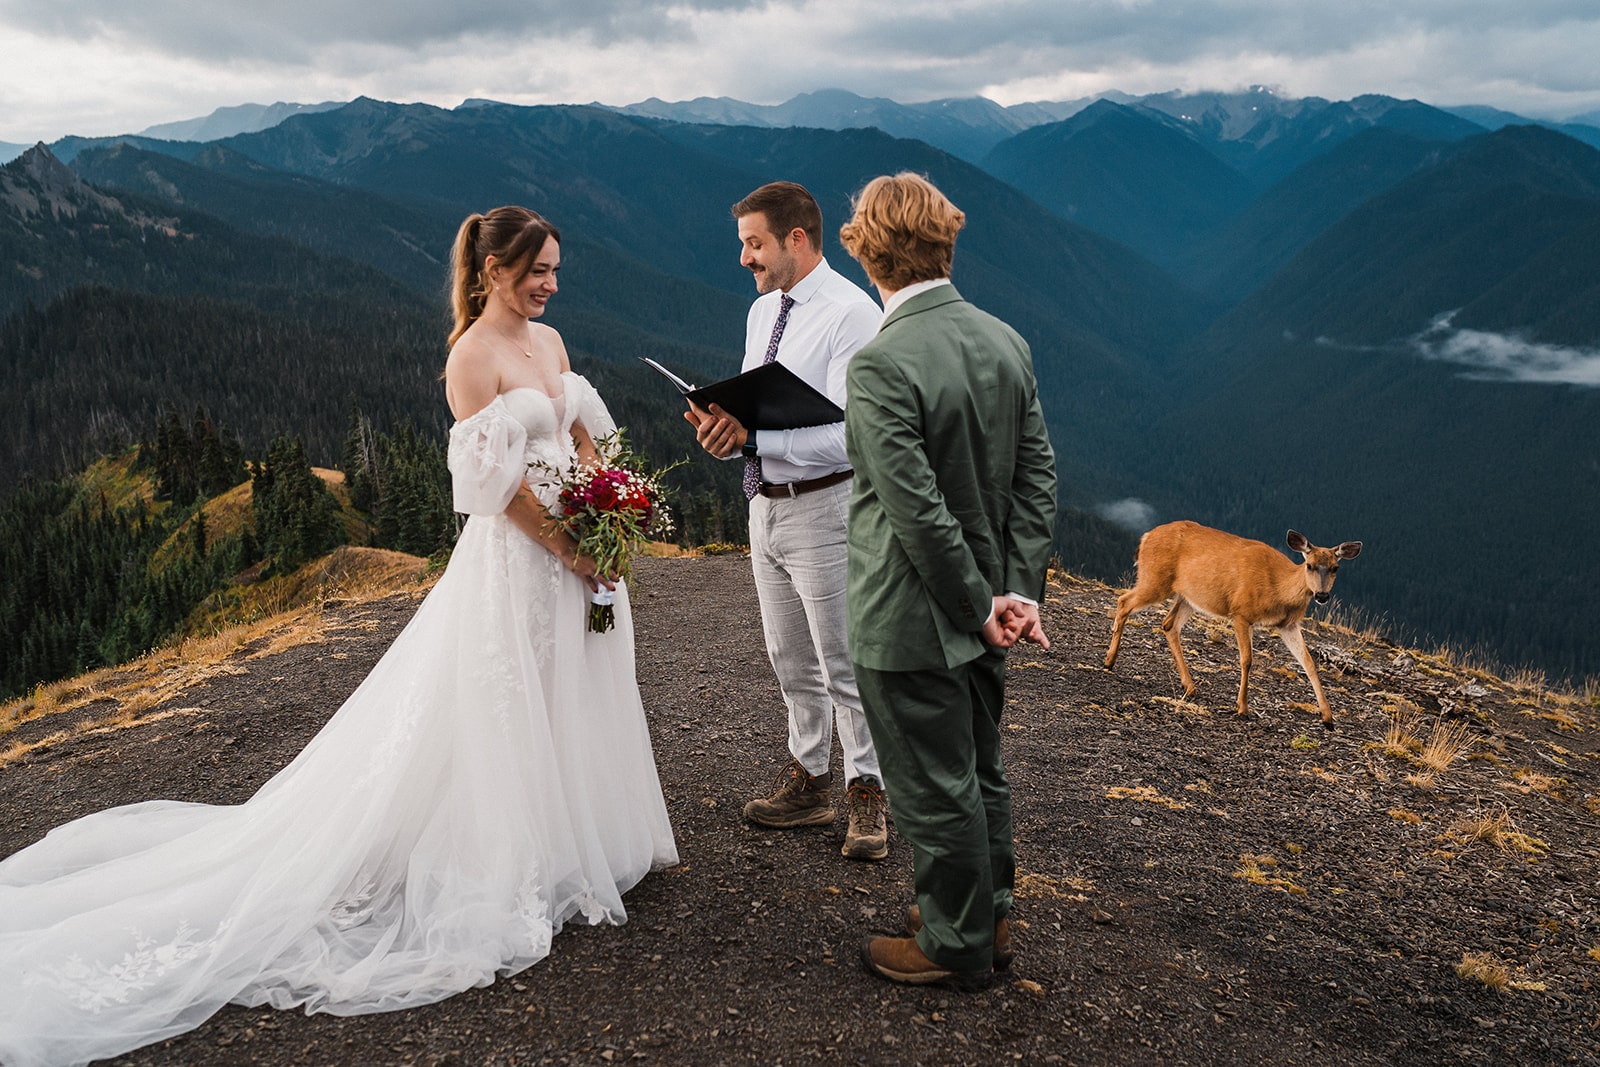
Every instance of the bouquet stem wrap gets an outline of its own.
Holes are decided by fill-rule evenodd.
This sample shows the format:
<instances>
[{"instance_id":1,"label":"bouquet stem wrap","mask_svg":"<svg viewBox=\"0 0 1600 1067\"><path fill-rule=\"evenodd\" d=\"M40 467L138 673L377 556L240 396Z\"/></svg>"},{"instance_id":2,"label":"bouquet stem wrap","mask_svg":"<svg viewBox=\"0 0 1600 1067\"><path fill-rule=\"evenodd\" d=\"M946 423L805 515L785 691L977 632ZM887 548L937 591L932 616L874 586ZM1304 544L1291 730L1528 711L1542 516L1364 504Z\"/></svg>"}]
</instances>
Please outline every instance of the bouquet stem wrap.
<instances>
[{"instance_id":1,"label":"bouquet stem wrap","mask_svg":"<svg viewBox=\"0 0 1600 1067\"><path fill-rule=\"evenodd\" d=\"M614 625L614 610L615 590L603 588L589 592L590 608L587 615L587 628L589 632L602 633L610 630Z\"/></svg>"}]
</instances>

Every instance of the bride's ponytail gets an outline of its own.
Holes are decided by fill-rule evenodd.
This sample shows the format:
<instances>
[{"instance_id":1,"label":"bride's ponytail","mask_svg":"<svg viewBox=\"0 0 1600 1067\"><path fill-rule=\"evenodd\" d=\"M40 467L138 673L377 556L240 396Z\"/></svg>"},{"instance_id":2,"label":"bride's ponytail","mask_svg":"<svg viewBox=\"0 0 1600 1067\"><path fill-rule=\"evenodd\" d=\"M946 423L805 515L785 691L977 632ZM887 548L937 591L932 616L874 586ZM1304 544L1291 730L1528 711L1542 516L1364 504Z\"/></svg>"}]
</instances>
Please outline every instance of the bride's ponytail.
<instances>
[{"instance_id":1,"label":"bride's ponytail","mask_svg":"<svg viewBox=\"0 0 1600 1067\"><path fill-rule=\"evenodd\" d=\"M491 287L485 264L488 255L517 271L518 280L530 270L535 259L549 239L560 240L557 230L536 213L518 206L501 206L485 214L472 213L461 224L451 250L449 292L454 322L448 340L452 346L483 312Z\"/></svg>"}]
</instances>

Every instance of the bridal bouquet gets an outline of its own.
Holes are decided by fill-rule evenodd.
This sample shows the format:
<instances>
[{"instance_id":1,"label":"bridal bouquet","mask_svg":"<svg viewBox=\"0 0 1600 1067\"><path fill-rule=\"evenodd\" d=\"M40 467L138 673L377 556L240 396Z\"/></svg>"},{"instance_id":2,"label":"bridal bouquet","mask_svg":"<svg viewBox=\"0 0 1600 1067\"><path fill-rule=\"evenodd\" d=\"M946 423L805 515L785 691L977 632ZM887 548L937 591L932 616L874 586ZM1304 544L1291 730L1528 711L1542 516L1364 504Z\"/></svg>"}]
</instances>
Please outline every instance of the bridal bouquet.
<instances>
[{"instance_id":1,"label":"bridal bouquet","mask_svg":"<svg viewBox=\"0 0 1600 1067\"><path fill-rule=\"evenodd\" d=\"M670 534L674 526L666 508L661 478L672 466L656 472L647 471L641 458L629 450L620 429L596 441L600 464L573 468L558 479L559 523L577 540L579 553L594 559L599 575L618 580L630 577L632 552L645 540ZM613 591L603 588L590 593L589 632L605 632L614 626Z\"/></svg>"}]
</instances>

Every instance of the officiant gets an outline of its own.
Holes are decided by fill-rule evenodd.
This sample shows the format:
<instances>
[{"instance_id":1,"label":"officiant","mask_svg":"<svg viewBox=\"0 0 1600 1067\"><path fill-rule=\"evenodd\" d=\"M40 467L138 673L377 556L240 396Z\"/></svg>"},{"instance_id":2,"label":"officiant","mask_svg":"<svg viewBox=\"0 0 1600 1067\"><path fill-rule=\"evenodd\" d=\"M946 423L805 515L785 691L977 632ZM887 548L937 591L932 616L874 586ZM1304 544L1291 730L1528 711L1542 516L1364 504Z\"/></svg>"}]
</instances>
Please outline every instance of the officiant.
<instances>
[{"instance_id":1,"label":"officiant","mask_svg":"<svg viewBox=\"0 0 1600 1067\"><path fill-rule=\"evenodd\" d=\"M841 852L850 859L877 860L887 855L886 806L878 760L864 716L849 652L846 603L846 519L852 473L846 454L844 422L790 429L748 429L716 404L705 410L693 404L685 416L696 429L697 442L714 457L743 461L752 567L760 605L765 644L787 708L789 759L770 795L753 798L742 810L747 821L777 829L830 824L836 819L830 767L835 724L842 750L848 827ZM740 263L751 272L759 295L747 317L743 371L776 360L843 409L849 359L877 333L883 314L867 292L830 268L821 250L822 214L813 196L800 184L782 181L761 186L732 207L741 248Z\"/></svg>"}]
</instances>

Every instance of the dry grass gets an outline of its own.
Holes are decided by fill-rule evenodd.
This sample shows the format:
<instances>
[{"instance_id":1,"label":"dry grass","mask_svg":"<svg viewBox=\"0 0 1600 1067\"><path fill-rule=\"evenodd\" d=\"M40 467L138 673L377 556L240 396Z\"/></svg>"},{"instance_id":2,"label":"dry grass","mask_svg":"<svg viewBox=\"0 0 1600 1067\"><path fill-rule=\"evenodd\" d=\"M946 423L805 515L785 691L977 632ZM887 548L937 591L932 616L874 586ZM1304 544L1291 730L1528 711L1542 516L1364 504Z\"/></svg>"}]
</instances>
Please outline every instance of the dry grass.
<instances>
[{"instance_id":1,"label":"dry grass","mask_svg":"<svg viewBox=\"0 0 1600 1067\"><path fill-rule=\"evenodd\" d=\"M0 749L0 767L86 731L123 727L171 714L155 710L176 701L186 690L218 675L243 673L249 670L234 658L242 649L265 642L250 658L325 639L327 633L322 615L323 603L333 599L357 603L408 590L421 590L429 585L425 560L390 551L345 547L276 582L269 597L258 599L249 619L182 637L132 662L38 687L33 693L0 706L0 737L29 721L107 703L106 713L87 715L69 730L56 731L32 742Z\"/></svg>"},{"instance_id":2,"label":"dry grass","mask_svg":"<svg viewBox=\"0 0 1600 1067\"><path fill-rule=\"evenodd\" d=\"M1383 710L1390 716L1384 736L1380 741L1368 743L1367 748L1381 751L1384 755L1409 762L1413 761L1423 747L1423 743L1417 732L1421 711L1416 705L1405 697L1384 693L1375 696L1391 698L1383 704Z\"/></svg>"},{"instance_id":3,"label":"dry grass","mask_svg":"<svg viewBox=\"0 0 1600 1067\"><path fill-rule=\"evenodd\" d=\"M1417 762L1429 772L1444 773L1476 743L1465 723L1445 723L1441 720L1436 721L1426 743L1417 754Z\"/></svg>"},{"instance_id":4,"label":"dry grass","mask_svg":"<svg viewBox=\"0 0 1600 1067\"><path fill-rule=\"evenodd\" d=\"M1295 895L1304 895L1306 890L1293 882L1292 877L1287 872L1270 874L1279 868L1279 861L1272 856L1246 853L1240 856L1240 863L1233 876L1248 882Z\"/></svg>"},{"instance_id":5,"label":"dry grass","mask_svg":"<svg viewBox=\"0 0 1600 1067\"><path fill-rule=\"evenodd\" d=\"M1014 885L1014 895L1020 899L1054 899L1084 902L1088 900L1087 894L1095 890L1094 882L1090 879L1067 875L1059 878L1018 869Z\"/></svg>"},{"instance_id":6,"label":"dry grass","mask_svg":"<svg viewBox=\"0 0 1600 1067\"><path fill-rule=\"evenodd\" d=\"M1362 607L1352 607L1341 602L1337 602L1325 612L1320 620L1315 620L1313 624L1319 631L1323 629L1354 638L1356 643L1367 645L1379 645L1387 643L1388 622L1385 616Z\"/></svg>"},{"instance_id":7,"label":"dry grass","mask_svg":"<svg viewBox=\"0 0 1600 1067\"><path fill-rule=\"evenodd\" d=\"M1510 672L1505 679L1507 685L1522 697L1537 703L1542 703L1549 685L1548 677L1544 671L1528 667L1521 667Z\"/></svg>"},{"instance_id":8,"label":"dry grass","mask_svg":"<svg viewBox=\"0 0 1600 1067\"><path fill-rule=\"evenodd\" d=\"M1570 784L1567 779L1544 774L1523 766L1513 772L1512 779L1527 790L1559 797L1561 789Z\"/></svg>"},{"instance_id":9,"label":"dry grass","mask_svg":"<svg viewBox=\"0 0 1600 1067\"><path fill-rule=\"evenodd\" d=\"M1453 822L1440 839L1455 843L1465 848L1478 843L1490 844L1504 852L1516 852L1538 857L1547 852L1550 846L1545 842L1519 831L1506 808L1501 804L1487 811L1479 807L1472 813Z\"/></svg>"},{"instance_id":10,"label":"dry grass","mask_svg":"<svg viewBox=\"0 0 1600 1067\"><path fill-rule=\"evenodd\" d=\"M1152 702L1169 706L1180 713L1198 715L1210 715L1211 711L1207 707L1185 700L1162 696L1155 696L1150 698Z\"/></svg>"},{"instance_id":11,"label":"dry grass","mask_svg":"<svg viewBox=\"0 0 1600 1067\"><path fill-rule=\"evenodd\" d=\"M258 622L308 607L318 608L327 601L357 602L402 591L425 588L430 579L428 560L389 550L344 546L288 575L282 575L254 583L238 585L212 595L191 616L189 630L196 633L217 633L233 627Z\"/></svg>"},{"instance_id":12,"label":"dry grass","mask_svg":"<svg viewBox=\"0 0 1600 1067\"><path fill-rule=\"evenodd\" d=\"M1540 719L1550 722L1563 732L1578 733L1584 731L1584 726L1572 713L1564 702L1557 701L1553 706L1534 712L1527 712Z\"/></svg>"},{"instance_id":13,"label":"dry grass","mask_svg":"<svg viewBox=\"0 0 1600 1067\"><path fill-rule=\"evenodd\" d=\"M1109 790L1106 795L1106 799L1127 799L1164 807L1174 810L1186 810L1191 805L1166 796L1150 786L1125 787L1119 786Z\"/></svg>"},{"instance_id":14,"label":"dry grass","mask_svg":"<svg viewBox=\"0 0 1600 1067\"><path fill-rule=\"evenodd\" d=\"M1479 981L1485 986L1498 992L1504 992L1510 985L1510 970L1491 955L1484 953L1466 953L1455 969L1460 977Z\"/></svg>"}]
</instances>

